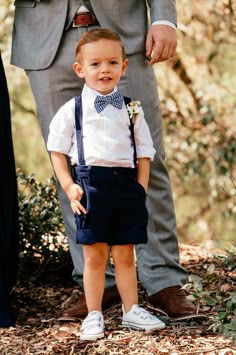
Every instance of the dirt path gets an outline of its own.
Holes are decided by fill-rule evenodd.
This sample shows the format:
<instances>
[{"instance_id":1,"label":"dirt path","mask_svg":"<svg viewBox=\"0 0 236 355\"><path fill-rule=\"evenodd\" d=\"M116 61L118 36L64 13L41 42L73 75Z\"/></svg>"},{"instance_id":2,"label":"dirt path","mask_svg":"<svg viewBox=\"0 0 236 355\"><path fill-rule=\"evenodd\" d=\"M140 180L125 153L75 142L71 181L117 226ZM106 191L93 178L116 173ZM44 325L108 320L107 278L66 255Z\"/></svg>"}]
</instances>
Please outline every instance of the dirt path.
<instances>
[{"instance_id":1,"label":"dirt path","mask_svg":"<svg viewBox=\"0 0 236 355\"><path fill-rule=\"evenodd\" d=\"M227 355L236 354L236 347L232 342L232 338L225 337L219 333L218 324L215 317L218 311L219 304L208 302L209 296L213 301L213 294L218 295L220 286L221 297L226 297L236 291L235 286L235 273L226 265L222 263L204 248L185 245L180 245L181 261L190 274L189 292L192 298L196 297L196 285L202 289L195 300L204 310L209 317L204 320L172 323L166 318L162 318L166 323L166 329L150 334L120 329L121 310L119 305L105 313L106 331L106 338L93 343L79 341L80 323L61 323L56 320L60 313L79 297L81 290L71 282L70 267L53 269L49 267L40 275L36 276L35 266L29 263L21 265L19 281L16 288L13 302L18 312L18 318L16 328L0 329L0 355L28 354L45 354L49 355L60 354L66 355L81 354L102 355L129 354L169 354L173 355L192 354ZM146 294L139 286L139 296L141 303L146 304Z\"/></svg>"}]
</instances>

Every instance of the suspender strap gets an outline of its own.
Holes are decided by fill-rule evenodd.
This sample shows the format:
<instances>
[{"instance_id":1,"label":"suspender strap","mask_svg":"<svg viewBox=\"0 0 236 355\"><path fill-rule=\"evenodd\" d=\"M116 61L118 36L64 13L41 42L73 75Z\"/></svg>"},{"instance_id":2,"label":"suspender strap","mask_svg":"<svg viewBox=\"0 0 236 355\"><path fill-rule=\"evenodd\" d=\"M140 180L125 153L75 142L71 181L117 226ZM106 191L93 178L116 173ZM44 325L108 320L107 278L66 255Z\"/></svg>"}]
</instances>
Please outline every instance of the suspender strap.
<instances>
[{"instance_id":1,"label":"suspender strap","mask_svg":"<svg viewBox=\"0 0 236 355\"><path fill-rule=\"evenodd\" d=\"M75 119L76 131L77 145L78 157L79 165L85 165L84 155L83 138L83 133L82 116L83 112L82 111L82 102L81 95L75 97Z\"/></svg>"},{"instance_id":2,"label":"suspender strap","mask_svg":"<svg viewBox=\"0 0 236 355\"><path fill-rule=\"evenodd\" d=\"M134 152L133 158L134 160L134 165L136 168L137 162L137 154L135 141L134 130L134 125L132 121L132 119L130 119L130 124L129 128L130 128L132 144ZM124 96L124 100L126 107L131 101L132 100L128 97Z\"/></svg>"},{"instance_id":3,"label":"suspender strap","mask_svg":"<svg viewBox=\"0 0 236 355\"><path fill-rule=\"evenodd\" d=\"M82 102L81 95L75 97L75 119L76 133L77 145L78 157L79 165L85 165L84 153L83 140L83 135L82 114L83 116L82 107ZM137 155L135 142L134 133L134 123L133 125L131 118L130 121L130 126L129 126L131 134L131 139L134 152L134 165L136 168L137 162ZM126 107L131 100L129 97L124 96L124 100Z\"/></svg>"}]
</instances>

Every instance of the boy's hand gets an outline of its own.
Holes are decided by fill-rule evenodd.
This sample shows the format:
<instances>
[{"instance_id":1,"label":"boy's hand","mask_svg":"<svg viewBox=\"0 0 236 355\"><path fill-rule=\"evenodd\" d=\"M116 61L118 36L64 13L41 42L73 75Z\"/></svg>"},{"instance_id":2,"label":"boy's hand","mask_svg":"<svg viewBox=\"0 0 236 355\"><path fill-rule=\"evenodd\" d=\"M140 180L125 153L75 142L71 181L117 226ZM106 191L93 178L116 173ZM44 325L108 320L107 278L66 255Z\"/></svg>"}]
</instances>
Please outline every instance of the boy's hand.
<instances>
[{"instance_id":1,"label":"boy's hand","mask_svg":"<svg viewBox=\"0 0 236 355\"><path fill-rule=\"evenodd\" d=\"M79 214L80 216L81 212L85 214L87 213L86 209L84 208L80 202L81 198L82 198L83 192L82 188L77 184L73 183L73 184L69 186L66 190L67 195L70 201L73 212Z\"/></svg>"}]
</instances>

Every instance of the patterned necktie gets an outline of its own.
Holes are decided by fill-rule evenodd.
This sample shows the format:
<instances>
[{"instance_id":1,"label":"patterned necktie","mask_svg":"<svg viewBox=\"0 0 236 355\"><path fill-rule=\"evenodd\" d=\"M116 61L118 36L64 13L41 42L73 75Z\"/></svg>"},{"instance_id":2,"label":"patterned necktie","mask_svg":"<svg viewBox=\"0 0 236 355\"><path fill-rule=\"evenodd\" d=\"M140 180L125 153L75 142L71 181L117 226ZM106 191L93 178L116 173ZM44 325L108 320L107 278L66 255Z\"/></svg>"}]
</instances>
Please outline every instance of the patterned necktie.
<instances>
[{"instance_id":1,"label":"patterned necktie","mask_svg":"<svg viewBox=\"0 0 236 355\"><path fill-rule=\"evenodd\" d=\"M97 96L94 102L94 105L97 112L99 113L104 110L107 105L110 104L119 109L121 109L123 105L123 95L121 91L119 89L118 91L111 95L103 96Z\"/></svg>"}]
</instances>

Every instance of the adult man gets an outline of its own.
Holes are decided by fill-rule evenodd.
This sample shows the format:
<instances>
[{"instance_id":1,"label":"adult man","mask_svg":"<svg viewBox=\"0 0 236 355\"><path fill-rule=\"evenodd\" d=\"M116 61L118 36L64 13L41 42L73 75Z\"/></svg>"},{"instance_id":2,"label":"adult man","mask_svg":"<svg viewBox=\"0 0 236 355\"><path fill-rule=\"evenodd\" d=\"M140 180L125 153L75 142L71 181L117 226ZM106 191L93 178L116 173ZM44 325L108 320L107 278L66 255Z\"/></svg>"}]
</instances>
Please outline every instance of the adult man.
<instances>
[{"instance_id":1,"label":"adult man","mask_svg":"<svg viewBox=\"0 0 236 355\"><path fill-rule=\"evenodd\" d=\"M71 50L82 33L91 28L102 26L118 32L124 44L129 62L129 66L126 76L121 80L120 87L125 95L141 100L157 153L156 158L151 167L150 181L147 202L150 216L148 228L148 245L136 247L139 278L142 284L147 291L149 300L155 307L159 307L172 318L193 316L196 312L194 305L188 301L180 288L186 280L187 276L185 271L179 265L175 217L169 178L168 174L163 163L164 152L162 140L162 123L155 77L151 65L156 62L165 60L175 55L176 49L176 36L175 31L176 15L175 0L141 0L137 1L133 0L120 1L114 0L67 1L63 0L38 1L28 0L16 0L15 4L16 8L13 36L12 63L25 69L29 77L31 86L36 102L37 112L45 142L47 140L50 121L58 109L67 101L74 96L79 94L83 85L82 80L80 88L72 68L73 58ZM83 261L81 247L75 243L75 229L74 220L67 198L59 186L58 193L62 209L72 258L74 266L73 277L82 287ZM104 308L110 305L112 300L116 297L116 293L112 288L114 284L114 276L112 267L109 263L106 272L106 290L104 294L103 303ZM75 307L63 313L65 317L82 316L87 313L83 296ZM150 6L150 13L152 25L148 32L148 6ZM150 64L147 59L152 53Z\"/></svg>"}]
</instances>

